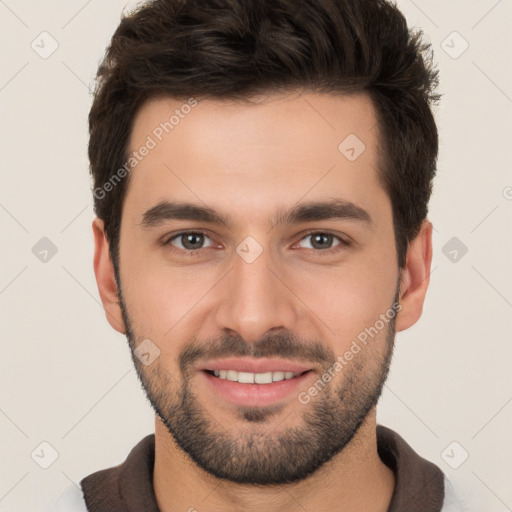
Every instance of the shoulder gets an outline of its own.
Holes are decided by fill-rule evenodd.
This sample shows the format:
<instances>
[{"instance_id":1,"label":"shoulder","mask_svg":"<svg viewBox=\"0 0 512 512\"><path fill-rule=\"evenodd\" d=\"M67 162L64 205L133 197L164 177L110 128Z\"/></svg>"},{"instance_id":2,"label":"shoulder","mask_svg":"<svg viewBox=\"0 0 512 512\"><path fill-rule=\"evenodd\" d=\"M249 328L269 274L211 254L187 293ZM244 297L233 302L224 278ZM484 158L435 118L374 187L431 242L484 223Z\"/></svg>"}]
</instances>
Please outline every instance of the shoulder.
<instances>
[{"instance_id":1,"label":"shoulder","mask_svg":"<svg viewBox=\"0 0 512 512\"><path fill-rule=\"evenodd\" d=\"M66 488L53 507L49 512L87 512L87 508L86 506L81 488L74 484L72 484Z\"/></svg>"},{"instance_id":2,"label":"shoulder","mask_svg":"<svg viewBox=\"0 0 512 512\"><path fill-rule=\"evenodd\" d=\"M458 475L452 475L449 479L445 474L445 495L443 505L441 512L479 512L492 509L492 497L486 495L478 490L475 486L475 482L470 479L467 475L462 474Z\"/></svg>"}]
</instances>

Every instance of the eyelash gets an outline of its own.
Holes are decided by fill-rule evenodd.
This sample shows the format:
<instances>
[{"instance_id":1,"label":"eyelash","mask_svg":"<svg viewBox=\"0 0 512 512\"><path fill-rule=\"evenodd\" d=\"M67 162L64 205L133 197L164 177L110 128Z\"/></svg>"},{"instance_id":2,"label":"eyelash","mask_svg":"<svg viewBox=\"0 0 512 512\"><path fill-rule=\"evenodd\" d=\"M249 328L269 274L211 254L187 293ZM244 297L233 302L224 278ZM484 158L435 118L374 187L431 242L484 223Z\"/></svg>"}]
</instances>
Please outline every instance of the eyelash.
<instances>
[{"instance_id":1,"label":"eyelash","mask_svg":"<svg viewBox=\"0 0 512 512\"><path fill-rule=\"evenodd\" d=\"M203 235L208 238L210 238L206 232L199 230L192 231L183 231L175 234L162 243L172 252L191 257L195 257L202 254L203 248L192 250L180 249L173 246L170 242L182 236L189 234L198 234ZM306 233L299 241L299 242L315 234L330 235L339 240L340 243L329 249L307 249L315 252L318 255L330 255L351 245L348 241L329 231L314 231L314 230Z\"/></svg>"}]
</instances>

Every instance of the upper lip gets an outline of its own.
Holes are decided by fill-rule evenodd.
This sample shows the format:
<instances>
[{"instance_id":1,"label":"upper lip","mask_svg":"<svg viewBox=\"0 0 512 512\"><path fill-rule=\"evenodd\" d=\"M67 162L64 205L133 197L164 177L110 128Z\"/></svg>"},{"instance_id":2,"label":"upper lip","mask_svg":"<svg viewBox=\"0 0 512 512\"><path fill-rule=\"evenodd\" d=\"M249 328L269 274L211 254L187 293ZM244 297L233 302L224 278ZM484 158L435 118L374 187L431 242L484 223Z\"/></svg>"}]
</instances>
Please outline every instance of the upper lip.
<instances>
[{"instance_id":1,"label":"upper lip","mask_svg":"<svg viewBox=\"0 0 512 512\"><path fill-rule=\"evenodd\" d=\"M303 364L281 359L261 359L239 358L224 358L207 361L199 366L199 370L232 370L240 372L258 373L275 372L280 371L287 372L291 372L299 374L312 369L312 365Z\"/></svg>"}]
</instances>

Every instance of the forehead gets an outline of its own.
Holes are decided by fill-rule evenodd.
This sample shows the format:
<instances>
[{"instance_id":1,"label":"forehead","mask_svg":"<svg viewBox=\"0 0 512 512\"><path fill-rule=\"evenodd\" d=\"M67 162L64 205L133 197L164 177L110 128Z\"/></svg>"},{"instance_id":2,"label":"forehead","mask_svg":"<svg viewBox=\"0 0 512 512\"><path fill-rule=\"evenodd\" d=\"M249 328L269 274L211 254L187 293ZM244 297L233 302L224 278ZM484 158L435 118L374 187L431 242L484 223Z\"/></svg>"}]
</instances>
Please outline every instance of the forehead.
<instances>
[{"instance_id":1,"label":"forehead","mask_svg":"<svg viewBox=\"0 0 512 512\"><path fill-rule=\"evenodd\" d=\"M361 204L387 200L377 175L379 160L377 121L373 105L368 96L363 94L344 96L314 93L261 97L252 103L220 100L181 100L165 97L151 100L144 104L135 118L128 151L133 156L125 207L135 215L141 213L161 200L176 199L205 203L221 211L244 211L254 219L267 217L274 206L290 206L303 199L314 200L327 197L344 199Z\"/></svg>"}]
</instances>

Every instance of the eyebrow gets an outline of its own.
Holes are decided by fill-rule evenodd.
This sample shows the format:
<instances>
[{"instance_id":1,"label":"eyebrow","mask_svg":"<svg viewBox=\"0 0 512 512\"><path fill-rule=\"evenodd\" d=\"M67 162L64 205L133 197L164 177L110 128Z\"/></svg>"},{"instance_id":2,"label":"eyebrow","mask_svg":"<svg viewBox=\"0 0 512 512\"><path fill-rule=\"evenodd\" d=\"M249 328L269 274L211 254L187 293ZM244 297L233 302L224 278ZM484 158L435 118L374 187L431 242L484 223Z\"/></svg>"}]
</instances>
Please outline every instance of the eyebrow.
<instances>
[{"instance_id":1,"label":"eyebrow","mask_svg":"<svg viewBox=\"0 0 512 512\"><path fill-rule=\"evenodd\" d=\"M354 203L340 199L331 199L333 200L309 202L300 204L287 211L279 211L271 223L272 227L287 224L294 224L312 221L338 219L359 221L364 223L371 224L372 220L368 212ZM169 220L181 220L196 221L223 225L230 230L232 225L231 216L222 214L211 208L191 203L163 200L143 213L140 225L143 229L153 228L161 225Z\"/></svg>"}]
</instances>

